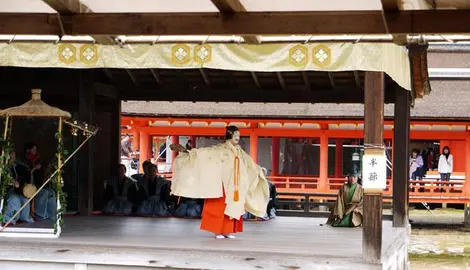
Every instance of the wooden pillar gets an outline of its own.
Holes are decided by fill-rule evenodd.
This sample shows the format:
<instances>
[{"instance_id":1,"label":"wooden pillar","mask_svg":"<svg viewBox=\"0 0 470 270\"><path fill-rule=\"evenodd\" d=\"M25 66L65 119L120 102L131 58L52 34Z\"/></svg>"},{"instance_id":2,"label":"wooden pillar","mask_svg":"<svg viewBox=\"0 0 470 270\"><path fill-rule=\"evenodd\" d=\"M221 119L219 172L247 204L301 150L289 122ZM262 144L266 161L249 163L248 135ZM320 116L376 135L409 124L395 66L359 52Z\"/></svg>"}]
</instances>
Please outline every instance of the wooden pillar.
<instances>
[{"instance_id":1,"label":"wooden pillar","mask_svg":"<svg viewBox=\"0 0 470 270\"><path fill-rule=\"evenodd\" d=\"M179 144L179 136L171 136L171 144ZM177 151L171 151L171 160L172 164L175 159L178 153ZM167 156L168 158L168 153Z\"/></svg>"},{"instance_id":2,"label":"wooden pillar","mask_svg":"<svg viewBox=\"0 0 470 270\"><path fill-rule=\"evenodd\" d=\"M118 171L119 165L121 161L121 101L117 99L113 101L113 107L111 117L111 134L113 135L110 139L111 147L110 160L111 158L110 167L110 175L115 176Z\"/></svg>"},{"instance_id":3,"label":"wooden pillar","mask_svg":"<svg viewBox=\"0 0 470 270\"><path fill-rule=\"evenodd\" d=\"M89 140L79 153L78 163L79 161L79 209L80 215L87 216L91 215L93 208L93 188L94 184L93 151L93 140ZM95 92L94 85L93 70L79 70L79 120L91 124L93 123L95 111ZM80 135L80 140L82 141L86 138L82 135Z\"/></svg>"},{"instance_id":4,"label":"wooden pillar","mask_svg":"<svg viewBox=\"0 0 470 270\"><path fill-rule=\"evenodd\" d=\"M408 198L409 176L409 151L410 129L410 117L411 95L410 91L409 91L397 86L395 96L394 121L393 156L393 170L392 174L393 180L393 227L406 227L408 224Z\"/></svg>"},{"instance_id":5,"label":"wooden pillar","mask_svg":"<svg viewBox=\"0 0 470 270\"><path fill-rule=\"evenodd\" d=\"M320 174L318 186L319 191L324 192L329 190L328 177L328 137L326 133L327 132L322 132L321 136L320 137L320 171L319 175Z\"/></svg>"},{"instance_id":6,"label":"wooden pillar","mask_svg":"<svg viewBox=\"0 0 470 270\"><path fill-rule=\"evenodd\" d=\"M364 103L364 146L372 145L383 146L384 112L384 74L381 72L365 72ZM363 259L367 262L376 263L380 263L381 259L382 237L382 193L377 191L369 193L366 189L363 200Z\"/></svg>"},{"instance_id":7,"label":"wooden pillar","mask_svg":"<svg viewBox=\"0 0 470 270\"><path fill-rule=\"evenodd\" d=\"M280 138L278 137L273 137L272 140L272 144L271 159L272 163L271 167L272 173L271 171L271 176L275 176L279 175L279 171L280 145Z\"/></svg>"},{"instance_id":8,"label":"wooden pillar","mask_svg":"<svg viewBox=\"0 0 470 270\"><path fill-rule=\"evenodd\" d=\"M253 133L251 133L250 136L250 155L254 162L257 163L258 163L258 135Z\"/></svg>"},{"instance_id":9,"label":"wooden pillar","mask_svg":"<svg viewBox=\"0 0 470 270\"><path fill-rule=\"evenodd\" d=\"M139 140L139 148L140 152L139 157L139 173L143 173L141 164L146 160L148 160L151 156L151 147L150 140L151 136L146 132L144 131L140 131L139 134L140 139Z\"/></svg>"},{"instance_id":10,"label":"wooden pillar","mask_svg":"<svg viewBox=\"0 0 470 270\"><path fill-rule=\"evenodd\" d=\"M336 139L335 158L335 177L338 178L343 177L343 140L341 139Z\"/></svg>"},{"instance_id":11,"label":"wooden pillar","mask_svg":"<svg viewBox=\"0 0 470 270\"><path fill-rule=\"evenodd\" d=\"M138 126L131 126L132 137L132 141L133 151L138 151L136 150L140 149L140 131Z\"/></svg>"}]
</instances>

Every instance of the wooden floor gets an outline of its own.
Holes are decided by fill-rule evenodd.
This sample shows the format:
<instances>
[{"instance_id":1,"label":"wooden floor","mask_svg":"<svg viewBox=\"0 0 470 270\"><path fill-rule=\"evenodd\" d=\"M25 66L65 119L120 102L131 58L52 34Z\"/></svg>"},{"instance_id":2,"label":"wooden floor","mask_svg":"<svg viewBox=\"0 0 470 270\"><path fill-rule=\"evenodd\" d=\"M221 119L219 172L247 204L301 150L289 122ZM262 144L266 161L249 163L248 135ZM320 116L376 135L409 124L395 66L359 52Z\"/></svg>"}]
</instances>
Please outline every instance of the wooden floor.
<instances>
[{"instance_id":1,"label":"wooden floor","mask_svg":"<svg viewBox=\"0 0 470 270\"><path fill-rule=\"evenodd\" d=\"M283 259L289 257L302 257L308 261L317 260L335 260L352 263L361 263L362 254L362 228L333 228L329 226L320 226L326 219L316 218L279 217L273 220L265 222L244 222L244 228L245 232L238 235L237 239L215 240L211 234L199 230L199 220L167 218L110 217L98 216L92 217L71 217L66 219L63 233L59 239L28 239L0 238L0 244L5 244L9 246L12 253L8 254L4 252L0 253L0 260L15 256L12 252L25 252L32 256L31 251L45 248L53 254L43 253L37 256L56 258L72 255L66 253L96 251L91 255L104 256L104 251L115 254L117 250L128 255L139 250L139 254L145 253L162 255L167 253L176 252L181 255L196 254L203 254L202 262L205 254L222 254L234 256L240 256L246 261L254 257ZM401 236L402 230L392 228L390 221L383 221L383 253L387 251L394 241ZM145 262L138 265L146 265L154 261L161 261L162 258L153 260L149 257L144 257ZM96 257L95 261L100 261L100 257ZM124 256L117 256L124 260Z\"/></svg>"}]
</instances>

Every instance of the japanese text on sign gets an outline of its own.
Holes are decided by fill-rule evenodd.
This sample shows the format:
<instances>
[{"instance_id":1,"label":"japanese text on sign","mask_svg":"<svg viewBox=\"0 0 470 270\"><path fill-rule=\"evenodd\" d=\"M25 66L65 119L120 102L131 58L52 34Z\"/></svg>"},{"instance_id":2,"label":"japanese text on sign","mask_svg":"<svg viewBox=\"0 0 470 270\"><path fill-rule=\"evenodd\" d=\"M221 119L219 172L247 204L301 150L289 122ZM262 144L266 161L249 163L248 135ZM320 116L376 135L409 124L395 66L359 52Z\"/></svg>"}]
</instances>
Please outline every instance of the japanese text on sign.
<instances>
[{"instance_id":1,"label":"japanese text on sign","mask_svg":"<svg viewBox=\"0 0 470 270\"><path fill-rule=\"evenodd\" d=\"M368 189L386 189L386 161L387 163L386 156L384 150L366 150L364 154L362 162L363 182L363 188Z\"/></svg>"}]
</instances>

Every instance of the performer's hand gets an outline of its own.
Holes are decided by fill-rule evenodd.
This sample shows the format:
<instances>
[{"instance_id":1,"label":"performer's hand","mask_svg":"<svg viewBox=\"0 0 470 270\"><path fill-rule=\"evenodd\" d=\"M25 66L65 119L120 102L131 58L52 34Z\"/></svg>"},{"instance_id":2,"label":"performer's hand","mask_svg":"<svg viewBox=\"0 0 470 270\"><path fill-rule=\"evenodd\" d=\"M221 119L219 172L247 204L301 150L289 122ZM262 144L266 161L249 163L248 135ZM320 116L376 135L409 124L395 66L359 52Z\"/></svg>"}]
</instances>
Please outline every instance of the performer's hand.
<instances>
[{"instance_id":1,"label":"performer's hand","mask_svg":"<svg viewBox=\"0 0 470 270\"><path fill-rule=\"evenodd\" d=\"M267 169L263 167L261 167L261 169L265 176L267 176Z\"/></svg>"},{"instance_id":2,"label":"performer's hand","mask_svg":"<svg viewBox=\"0 0 470 270\"><path fill-rule=\"evenodd\" d=\"M19 188L20 186L19 182L15 180L13 180L13 184L15 188Z\"/></svg>"}]
</instances>

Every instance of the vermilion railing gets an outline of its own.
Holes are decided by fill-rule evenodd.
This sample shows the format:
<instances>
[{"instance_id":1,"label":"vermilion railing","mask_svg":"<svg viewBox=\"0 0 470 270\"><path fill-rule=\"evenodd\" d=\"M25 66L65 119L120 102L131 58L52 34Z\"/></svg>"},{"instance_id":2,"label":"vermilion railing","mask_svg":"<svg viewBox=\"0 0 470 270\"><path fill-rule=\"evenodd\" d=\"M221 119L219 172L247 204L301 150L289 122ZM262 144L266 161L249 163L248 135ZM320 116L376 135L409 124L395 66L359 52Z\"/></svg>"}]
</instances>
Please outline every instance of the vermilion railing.
<instances>
[{"instance_id":1,"label":"vermilion railing","mask_svg":"<svg viewBox=\"0 0 470 270\"><path fill-rule=\"evenodd\" d=\"M301 199L305 197L298 194L310 194L312 199L332 200L332 195L337 194L339 189L346 181L345 177L339 178L329 178L326 190L319 190L319 177L303 176L271 176L267 178L275 185L278 192L283 194L278 197L284 199ZM410 180L410 202L447 203L463 203L470 202L470 195L465 195L464 190L465 178L461 179L448 181L441 181L437 179L425 180ZM387 187L384 192L384 201L391 201L393 183L392 179L387 179ZM171 179L171 173L159 174L170 179ZM288 193L296 193L289 196Z\"/></svg>"}]
</instances>

